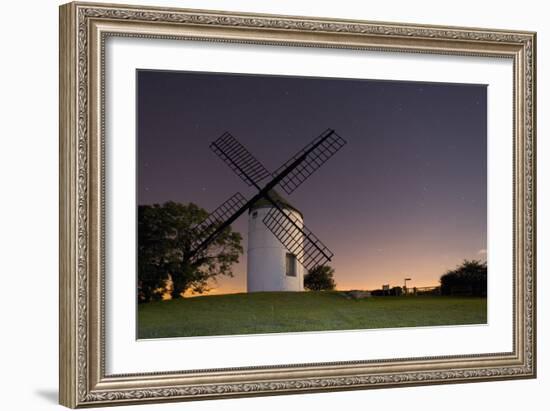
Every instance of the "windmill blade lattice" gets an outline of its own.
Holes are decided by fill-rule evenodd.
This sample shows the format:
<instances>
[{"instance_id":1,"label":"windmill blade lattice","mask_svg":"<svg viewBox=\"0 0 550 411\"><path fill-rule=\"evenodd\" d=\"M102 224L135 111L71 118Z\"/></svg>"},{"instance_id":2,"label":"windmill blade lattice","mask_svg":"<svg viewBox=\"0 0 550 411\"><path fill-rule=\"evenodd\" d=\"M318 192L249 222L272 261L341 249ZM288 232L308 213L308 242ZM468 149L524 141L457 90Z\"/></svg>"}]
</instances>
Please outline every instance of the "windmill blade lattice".
<instances>
[{"instance_id":1,"label":"windmill blade lattice","mask_svg":"<svg viewBox=\"0 0 550 411\"><path fill-rule=\"evenodd\" d=\"M278 175L279 173L299 158L312 147L318 144L313 150L308 154L302 162L298 165L286 176L278 183L288 195L290 194L346 144L346 141L341 137L332 129L328 129L315 139L275 171L274 176ZM324 140L319 144L322 139L326 139Z\"/></svg>"},{"instance_id":2,"label":"windmill blade lattice","mask_svg":"<svg viewBox=\"0 0 550 411\"><path fill-rule=\"evenodd\" d=\"M296 256L296 259L303 265L306 270L310 270L317 266L322 266L329 262L333 257L333 253L304 225L291 213L287 213L277 208L272 208L263 219L263 222L274 235L285 247L289 251Z\"/></svg>"},{"instance_id":3,"label":"windmill blade lattice","mask_svg":"<svg viewBox=\"0 0 550 411\"><path fill-rule=\"evenodd\" d=\"M210 144L211 150L221 158L248 186L255 185L260 181L271 175L267 169L236 139L230 133L225 132L222 136Z\"/></svg>"},{"instance_id":4,"label":"windmill blade lattice","mask_svg":"<svg viewBox=\"0 0 550 411\"><path fill-rule=\"evenodd\" d=\"M330 158L345 145L346 141L331 129L327 129L272 174L240 143L227 131L208 146L219 157L249 186L254 186L259 192L248 201L238 192L219 207L204 221L196 227L196 239L192 245L191 258L195 258L201 250L209 244L242 214L260 199L265 198L275 206L262 221L268 228L289 251L296 255L297 260L307 269L326 264L332 258L333 254L309 229L293 220L291 214L286 214L268 194L275 186L280 185L286 193L290 194ZM269 176L273 178L262 187L257 183Z\"/></svg>"},{"instance_id":5,"label":"windmill blade lattice","mask_svg":"<svg viewBox=\"0 0 550 411\"><path fill-rule=\"evenodd\" d=\"M193 250L197 247L210 236L232 215L240 209L246 204L246 199L241 193L237 192L212 212L210 213L208 217L192 229L195 231L195 240L191 246ZM212 241L214 240L214 236L208 240Z\"/></svg>"}]
</instances>

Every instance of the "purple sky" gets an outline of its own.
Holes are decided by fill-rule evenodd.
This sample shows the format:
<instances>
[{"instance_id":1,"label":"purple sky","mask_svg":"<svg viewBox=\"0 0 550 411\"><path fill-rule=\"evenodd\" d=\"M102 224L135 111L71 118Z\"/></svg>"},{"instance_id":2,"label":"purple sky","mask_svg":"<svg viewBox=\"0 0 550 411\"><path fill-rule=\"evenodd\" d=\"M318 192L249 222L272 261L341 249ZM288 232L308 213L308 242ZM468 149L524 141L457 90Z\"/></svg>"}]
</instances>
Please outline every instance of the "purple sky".
<instances>
[{"instance_id":1,"label":"purple sky","mask_svg":"<svg viewBox=\"0 0 550 411\"><path fill-rule=\"evenodd\" d=\"M207 146L227 130L272 172L328 127L334 129L349 143L287 199L304 214L305 224L336 254L332 262L338 289L378 288L383 284L401 285L404 277L410 277L409 286L437 285L440 275L466 258L485 259L487 196L486 85L478 85L246 75L139 70L137 74L138 100L138 204L162 203L166 201L193 202L211 211L237 191L248 197L254 194ZM246 253L235 268L235 278L219 278L215 293L246 290ZM233 227L243 234L246 251L246 214Z\"/></svg>"}]
</instances>

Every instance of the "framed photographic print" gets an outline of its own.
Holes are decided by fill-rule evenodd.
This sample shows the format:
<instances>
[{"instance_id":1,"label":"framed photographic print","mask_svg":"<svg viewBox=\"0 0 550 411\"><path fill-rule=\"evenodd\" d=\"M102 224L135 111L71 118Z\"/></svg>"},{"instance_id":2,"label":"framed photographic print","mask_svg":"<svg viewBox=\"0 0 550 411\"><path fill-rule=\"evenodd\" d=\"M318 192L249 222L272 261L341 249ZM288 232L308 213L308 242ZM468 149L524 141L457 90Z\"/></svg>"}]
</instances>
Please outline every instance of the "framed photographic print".
<instances>
[{"instance_id":1,"label":"framed photographic print","mask_svg":"<svg viewBox=\"0 0 550 411\"><path fill-rule=\"evenodd\" d=\"M73 407L464 382L536 377L535 284L535 33L511 31L84 3L70 3L60 7L60 403Z\"/></svg>"}]
</instances>

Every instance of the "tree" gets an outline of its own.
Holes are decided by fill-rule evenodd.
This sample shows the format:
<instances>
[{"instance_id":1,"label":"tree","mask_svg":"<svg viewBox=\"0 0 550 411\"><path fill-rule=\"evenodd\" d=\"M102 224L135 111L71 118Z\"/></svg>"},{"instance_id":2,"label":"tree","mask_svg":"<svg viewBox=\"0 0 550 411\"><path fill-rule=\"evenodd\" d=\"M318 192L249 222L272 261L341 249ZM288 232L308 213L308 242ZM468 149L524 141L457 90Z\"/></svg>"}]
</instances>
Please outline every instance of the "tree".
<instances>
[{"instance_id":1,"label":"tree","mask_svg":"<svg viewBox=\"0 0 550 411\"><path fill-rule=\"evenodd\" d=\"M394 296L401 296L403 293L403 288L399 286L393 286L389 291L389 295Z\"/></svg>"},{"instance_id":2,"label":"tree","mask_svg":"<svg viewBox=\"0 0 550 411\"><path fill-rule=\"evenodd\" d=\"M454 270L450 270L440 278L441 288L441 295L454 295L458 294L476 296L487 296L487 263L476 260L464 260L464 262Z\"/></svg>"},{"instance_id":3,"label":"tree","mask_svg":"<svg viewBox=\"0 0 550 411\"><path fill-rule=\"evenodd\" d=\"M163 204L143 205L138 206L138 301L143 302L160 299L165 291L167 280L172 279L171 298L179 298L187 289L200 293L208 290L208 281L221 275L233 277L232 265L237 262L243 251L241 244L242 236L228 227L211 243L203 249L191 261L191 254L198 239L193 227L208 218L208 212L192 203L184 204L173 202L167 202ZM209 227L211 232L216 227Z\"/></svg>"},{"instance_id":4,"label":"tree","mask_svg":"<svg viewBox=\"0 0 550 411\"><path fill-rule=\"evenodd\" d=\"M334 274L335 270L331 267L327 265L317 266L311 269L304 277L304 287L309 290L314 291L330 290L334 290L336 286L334 279Z\"/></svg>"}]
</instances>

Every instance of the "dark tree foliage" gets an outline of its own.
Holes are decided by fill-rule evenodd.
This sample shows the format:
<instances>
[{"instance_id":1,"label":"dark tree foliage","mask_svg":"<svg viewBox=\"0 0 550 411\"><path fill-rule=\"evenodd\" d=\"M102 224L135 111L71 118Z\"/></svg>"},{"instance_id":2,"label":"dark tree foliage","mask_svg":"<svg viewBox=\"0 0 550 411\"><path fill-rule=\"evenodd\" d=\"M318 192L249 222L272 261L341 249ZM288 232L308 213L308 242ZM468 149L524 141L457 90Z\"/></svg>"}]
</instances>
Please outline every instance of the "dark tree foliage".
<instances>
[{"instance_id":1,"label":"dark tree foliage","mask_svg":"<svg viewBox=\"0 0 550 411\"><path fill-rule=\"evenodd\" d=\"M334 279L334 274L335 270L331 267L327 265L317 266L311 269L304 277L304 287L309 290L314 291L330 290L334 290L336 286Z\"/></svg>"},{"instance_id":2,"label":"dark tree foliage","mask_svg":"<svg viewBox=\"0 0 550 411\"><path fill-rule=\"evenodd\" d=\"M399 286L393 286L389 291L389 295L394 296L401 296L403 293L403 288Z\"/></svg>"},{"instance_id":3,"label":"dark tree foliage","mask_svg":"<svg viewBox=\"0 0 550 411\"><path fill-rule=\"evenodd\" d=\"M237 262L243 251L240 234L232 231L230 226L225 230L192 261L189 254L193 251L192 245L198 235L191 229L208 217L208 212L192 203L186 204L168 202L164 204L144 205L138 207L138 302L144 302L161 299L166 289L167 280L171 279L173 286L171 292L172 298L179 298L187 290L200 293L208 290L208 281L220 275L233 276L232 265Z\"/></svg>"},{"instance_id":4,"label":"dark tree foliage","mask_svg":"<svg viewBox=\"0 0 550 411\"><path fill-rule=\"evenodd\" d=\"M441 285L441 295L463 295L483 297L487 296L487 263L476 260L465 260L462 264L455 269L449 271L441 277L440 281Z\"/></svg>"}]
</instances>

